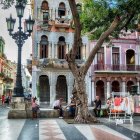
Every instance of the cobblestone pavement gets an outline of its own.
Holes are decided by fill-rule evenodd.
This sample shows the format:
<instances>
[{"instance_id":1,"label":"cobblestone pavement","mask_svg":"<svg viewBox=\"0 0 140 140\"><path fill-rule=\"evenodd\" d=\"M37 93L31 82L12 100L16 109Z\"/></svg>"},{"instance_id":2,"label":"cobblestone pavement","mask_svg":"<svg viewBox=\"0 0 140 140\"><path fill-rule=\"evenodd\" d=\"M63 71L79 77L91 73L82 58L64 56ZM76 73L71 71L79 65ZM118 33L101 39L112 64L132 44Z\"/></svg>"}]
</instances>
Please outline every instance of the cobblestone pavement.
<instances>
[{"instance_id":1,"label":"cobblestone pavement","mask_svg":"<svg viewBox=\"0 0 140 140\"><path fill-rule=\"evenodd\" d=\"M100 124L68 124L62 119L37 119L33 120L29 119L7 119L8 108L4 107L0 107L0 140L140 140L140 116L134 118L134 125L127 123L128 124L117 125L113 122L109 122L107 118L99 118L101 122Z\"/></svg>"}]
</instances>

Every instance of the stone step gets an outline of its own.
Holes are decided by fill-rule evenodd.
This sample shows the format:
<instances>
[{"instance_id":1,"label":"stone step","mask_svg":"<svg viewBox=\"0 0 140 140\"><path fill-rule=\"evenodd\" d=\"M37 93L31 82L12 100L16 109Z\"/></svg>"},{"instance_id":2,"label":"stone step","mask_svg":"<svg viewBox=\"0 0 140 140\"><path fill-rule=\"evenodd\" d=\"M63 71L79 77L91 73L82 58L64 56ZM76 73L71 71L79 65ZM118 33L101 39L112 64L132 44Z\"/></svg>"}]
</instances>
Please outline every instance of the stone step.
<instances>
[{"instance_id":1,"label":"stone step","mask_svg":"<svg viewBox=\"0 0 140 140\"><path fill-rule=\"evenodd\" d=\"M32 110L22 110L14 109L10 109L8 113L8 119L23 119L32 118ZM41 118L58 118L59 116L59 110L49 109L47 109L41 108L39 114L38 112L38 117ZM69 116L69 112L68 111L64 111L64 117L67 118Z\"/></svg>"}]
</instances>

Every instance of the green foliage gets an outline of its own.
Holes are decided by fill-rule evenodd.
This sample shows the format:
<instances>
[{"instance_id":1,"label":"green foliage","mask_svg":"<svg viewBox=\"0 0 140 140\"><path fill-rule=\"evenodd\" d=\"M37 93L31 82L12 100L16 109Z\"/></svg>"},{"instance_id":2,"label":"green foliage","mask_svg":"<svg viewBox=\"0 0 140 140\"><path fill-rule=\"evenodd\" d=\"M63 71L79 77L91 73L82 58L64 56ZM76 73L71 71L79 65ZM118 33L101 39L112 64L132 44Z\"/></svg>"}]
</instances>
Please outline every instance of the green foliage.
<instances>
[{"instance_id":1,"label":"green foliage","mask_svg":"<svg viewBox=\"0 0 140 140\"><path fill-rule=\"evenodd\" d=\"M113 32L112 36L117 37L118 37L118 35L122 29L128 30L132 30L131 31L136 29L136 21L139 21L140 19L139 12L140 14L140 4L139 0L83 0L83 11L81 15L81 21L83 28L82 32L84 33L91 32L94 28L97 31L90 35L90 39L98 39L103 32L108 28L116 16L120 17L122 20L120 24L117 29ZM127 22L126 22L129 18L131 20Z\"/></svg>"},{"instance_id":2,"label":"green foliage","mask_svg":"<svg viewBox=\"0 0 140 140\"><path fill-rule=\"evenodd\" d=\"M11 7L15 2L23 2L25 5L27 2L27 0L2 0L2 2L0 4L2 5L2 9L7 9Z\"/></svg>"}]
</instances>

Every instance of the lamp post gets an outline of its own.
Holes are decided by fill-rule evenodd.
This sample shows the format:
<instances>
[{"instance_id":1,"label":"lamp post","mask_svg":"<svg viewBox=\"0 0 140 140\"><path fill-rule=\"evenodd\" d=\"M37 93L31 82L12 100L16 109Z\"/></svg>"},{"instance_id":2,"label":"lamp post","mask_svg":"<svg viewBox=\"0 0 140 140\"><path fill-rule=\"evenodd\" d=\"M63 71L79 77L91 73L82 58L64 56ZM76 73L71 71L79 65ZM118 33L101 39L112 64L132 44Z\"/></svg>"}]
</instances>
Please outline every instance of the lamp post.
<instances>
[{"instance_id":1,"label":"lamp post","mask_svg":"<svg viewBox=\"0 0 140 140\"><path fill-rule=\"evenodd\" d=\"M24 97L23 90L22 82L21 69L21 57L22 47L26 39L27 40L31 35L32 30L33 32L34 19L33 21L29 15L29 19L27 19L25 20L26 28L27 32L23 32L22 29L21 24L21 20L24 14L25 5L22 1L18 1L16 4L15 9L16 7L17 16L19 19L19 24L18 31L14 33L12 33L14 29L14 25L16 21L16 19L13 19L11 14L10 17L11 18L6 18L7 26L9 33L10 37L11 35L13 39L14 39L16 44L17 44L18 48L18 52L17 65L17 71L16 80L16 84L14 88L14 95L12 96L17 97Z\"/></svg>"}]
</instances>

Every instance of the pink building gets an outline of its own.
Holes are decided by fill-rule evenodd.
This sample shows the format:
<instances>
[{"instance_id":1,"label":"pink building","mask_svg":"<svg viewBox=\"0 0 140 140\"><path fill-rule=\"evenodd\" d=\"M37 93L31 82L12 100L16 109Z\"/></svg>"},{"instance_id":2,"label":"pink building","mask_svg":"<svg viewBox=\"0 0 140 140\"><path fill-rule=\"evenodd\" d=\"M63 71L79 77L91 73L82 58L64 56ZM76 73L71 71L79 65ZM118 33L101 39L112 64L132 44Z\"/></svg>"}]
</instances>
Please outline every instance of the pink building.
<instances>
[{"instance_id":1,"label":"pink building","mask_svg":"<svg viewBox=\"0 0 140 140\"><path fill-rule=\"evenodd\" d=\"M91 96L93 99L90 100L94 100L95 95L99 95L101 99L103 104L105 104L106 100L110 97L112 92L126 92L131 91L131 86L133 85L137 85L138 87L137 93L138 91L139 93L140 79L140 46L139 41L140 41L137 33L131 33L131 34L125 37L121 37L118 39L112 40L112 45L109 45L105 42L96 55L96 56L91 67L91 72L92 78L91 80L92 96ZM96 42L97 41L93 41L90 45L90 49L91 49L95 46Z\"/></svg>"}]
</instances>

